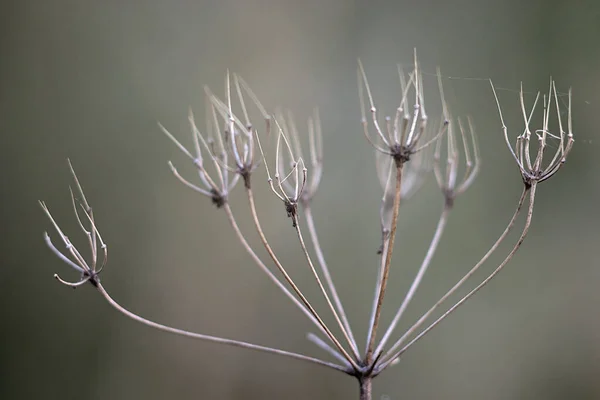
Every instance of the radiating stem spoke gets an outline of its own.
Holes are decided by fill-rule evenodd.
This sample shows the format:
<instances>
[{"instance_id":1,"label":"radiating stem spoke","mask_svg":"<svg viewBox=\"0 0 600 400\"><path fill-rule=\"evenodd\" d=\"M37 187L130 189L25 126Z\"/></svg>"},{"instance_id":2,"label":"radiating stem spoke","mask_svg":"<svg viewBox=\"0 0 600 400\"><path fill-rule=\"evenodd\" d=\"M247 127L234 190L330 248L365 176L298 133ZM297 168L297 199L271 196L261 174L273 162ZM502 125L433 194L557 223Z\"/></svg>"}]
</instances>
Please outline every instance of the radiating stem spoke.
<instances>
[{"instance_id":1,"label":"radiating stem spoke","mask_svg":"<svg viewBox=\"0 0 600 400\"><path fill-rule=\"evenodd\" d=\"M283 275L285 279L302 302L323 328L326 334L356 371L359 367L355 360L351 357L338 340L333 334L316 311L297 286L291 278L275 254L267 240L260 223L256 209L253 192L251 188L247 188L246 190L251 212L255 226L262 242L269 255L279 270Z\"/></svg>"},{"instance_id":2,"label":"radiating stem spoke","mask_svg":"<svg viewBox=\"0 0 600 400\"><path fill-rule=\"evenodd\" d=\"M357 350L357 343L353 335L351 327L342 303L337 291L323 253L318 237L311 208L310 205L305 205L304 210L305 217L315 252L322 272L332 297L338 313L343 323L345 329L349 337L353 347Z\"/></svg>"},{"instance_id":3,"label":"radiating stem spoke","mask_svg":"<svg viewBox=\"0 0 600 400\"><path fill-rule=\"evenodd\" d=\"M445 228L451 208L449 206L445 206L439 219L438 225L425 257L399 309L393 319L388 329L380 341L376 350L375 351L376 357L379 356L394 330L417 290L431 261L432 260Z\"/></svg>"},{"instance_id":4,"label":"radiating stem spoke","mask_svg":"<svg viewBox=\"0 0 600 400\"><path fill-rule=\"evenodd\" d=\"M294 225L304 254L321 292L322 293L340 328L343 334L350 346L356 360L360 360L358 349L353 341L350 337L333 304L315 268L304 241L297 215L293 217L295 222Z\"/></svg>"},{"instance_id":5,"label":"radiating stem spoke","mask_svg":"<svg viewBox=\"0 0 600 400\"><path fill-rule=\"evenodd\" d=\"M526 196L530 189L526 187L523 190L516 209L509 223L502 234L478 263L443 296L407 330L404 334L392 347L385 355L377 367L377 371L383 370L404 351L410 346L406 345L401 351L395 352L412 334L418 330L427 319L479 269L481 265L485 262L504 240L513 227L516 220L520 212ZM535 197L535 183L531 188L529 209L524 229L517 243L511 252L498 268L467 297L473 294L482 287L502 269L518 249L522 243L528 231L532 216ZM452 311L466 300L465 298L455 305ZM438 321L425 330L427 331L431 329L440 322ZM427 332L423 332L418 338L422 337ZM409 343L412 345L417 339Z\"/></svg>"},{"instance_id":6,"label":"radiating stem spoke","mask_svg":"<svg viewBox=\"0 0 600 400\"><path fill-rule=\"evenodd\" d=\"M230 223L242 245L259 267L280 290L305 314L322 333L326 335L326 332L322 326L306 307L306 306L299 301L271 271L266 266L260 258L256 254L245 238L236 221L232 212L230 205L226 202L224 209Z\"/></svg>"},{"instance_id":7,"label":"radiating stem spoke","mask_svg":"<svg viewBox=\"0 0 600 400\"><path fill-rule=\"evenodd\" d=\"M243 348L275 354L309 362L317 364L348 373L348 369L339 365L304 355L287 351L258 345L240 341L207 335L187 331L171 327L154 322L144 318L124 308L109 295L101 284L98 284L97 289L112 307L126 316L138 322L153 328L166 332L194 339L223 344L231 346Z\"/></svg>"},{"instance_id":8,"label":"radiating stem spoke","mask_svg":"<svg viewBox=\"0 0 600 400\"><path fill-rule=\"evenodd\" d=\"M381 273L381 284L378 289L377 301L375 302L374 317L372 323L369 328L369 342L368 342L366 358L367 363L371 363L375 342L377 329L381 313L381 309L385 293L393 251L397 225L400 204L403 164L396 165L396 182L391 227L388 241L386 248L385 257L382 258Z\"/></svg>"}]
</instances>

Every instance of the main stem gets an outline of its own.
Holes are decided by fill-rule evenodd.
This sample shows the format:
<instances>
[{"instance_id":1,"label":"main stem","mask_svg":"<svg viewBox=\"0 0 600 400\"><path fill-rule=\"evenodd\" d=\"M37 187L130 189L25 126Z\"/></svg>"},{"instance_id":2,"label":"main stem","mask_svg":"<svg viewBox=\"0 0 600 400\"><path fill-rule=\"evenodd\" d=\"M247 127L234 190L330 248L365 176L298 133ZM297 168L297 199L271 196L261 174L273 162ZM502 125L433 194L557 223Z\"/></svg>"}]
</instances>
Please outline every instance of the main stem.
<instances>
[{"instance_id":1,"label":"main stem","mask_svg":"<svg viewBox=\"0 0 600 400\"><path fill-rule=\"evenodd\" d=\"M365 377L359 378L360 391L360 395L359 399L362 400L371 400L372 398L372 376L367 376Z\"/></svg>"},{"instance_id":2,"label":"main stem","mask_svg":"<svg viewBox=\"0 0 600 400\"><path fill-rule=\"evenodd\" d=\"M403 166L403 163L398 163L396 167L396 183L392 219L390 229L390 234L387 246L387 251L384 259L382 265L381 284L375 308L373 323L371 326L369 334L369 342L367 348L366 361L369 365L372 361L373 351L376 338L376 333L380 318L381 310L386 288L392 257L397 225L400 203Z\"/></svg>"}]
</instances>

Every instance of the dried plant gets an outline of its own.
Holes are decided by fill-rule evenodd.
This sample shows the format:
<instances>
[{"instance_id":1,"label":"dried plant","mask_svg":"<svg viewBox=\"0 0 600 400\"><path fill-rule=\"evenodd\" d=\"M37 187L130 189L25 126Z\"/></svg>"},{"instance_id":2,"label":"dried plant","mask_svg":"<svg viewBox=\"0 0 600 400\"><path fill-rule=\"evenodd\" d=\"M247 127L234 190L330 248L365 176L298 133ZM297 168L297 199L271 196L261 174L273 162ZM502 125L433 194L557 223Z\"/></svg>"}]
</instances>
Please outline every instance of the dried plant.
<instances>
[{"instance_id":1,"label":"dried plant","mask_svg":"<svg viewBox=\"0 0 600 400\"><path fill-rule=\"evenodd\" d=\"M75 182L75 191L71 190L72 205L80 228L88 240L90 254L87 258L74 246L55 221L44 202L39 202L66 247L66 253L59 251L45 233L46 243L56 255L80 274L78 282L67 282L55 274L56 279L68 286L77 287L89 282L113 307L125 315L150 327L188 337L287 356L338 370L356 378L360 386L360 400L372 399L372 379L388 367L397 363L402 354L484 286L507 264L524 241L532 221L537 185L553 176L565 162L573 144L570 91L565 132L555 81L551 80L548 94L542 96L543 108L541 127L531 131L532 118L540 99L539 92L531 108L527 108L521 87L520 102L525 127L513 146L492 84L506 142L521 174L523 189L513 216L502 234L478 262L428 310L399 337L394 336L396 328L418 289L437 249L457 198L471 186L480 169L481 161L473 123L453 118L444 96L441 75L438 70L438 83L442 107L439 123L431 125L425 108L422 75L415 55L414 67L407 77L399 67L401 97L394 116L388 118L381 124L363 65L359 63L359 94L364 135L376 151L377 175L383 189L380 211L382 240L378 260L379 267L365 347L361 348L353 332L321 247L312 211L312 201L318 189L323 171L322 129L318 111L307 121L307 139L302 138L291 114L280 112L270 115L240 76L227 74L225 101L221 100L206 87L206 130L201 132L191 111L189 117L194 149L188 150L161 124L162 131L194 164L198 173L198 183L194 183L181 176L173 164L169 162L173 173L184 185L209 198L216 207L224 211L240 243L258 267L311 322L318 333L308 333L308 339L326 352L332 361L245 342L185 331L151 321L129 311L112 298L101 283L99 276L107 261L107 246L100 235L93 212L70 162L69 166ZM432 171L442 195L443 204L437 227L421 264L409 289L390 323L378 340L382 308L391 267L401 201L415 194L425 178ZM271 190L281 201L286 214L291 220L308 267L329 309L317 311L276 255L263 231L256 207L252 182L253 173L263 163ZM513 228L527 198L529 202L523 229L518 239L503 261L467 294L432 320L436 312L488 259ZM255 228L270 259L268 263L260 258L240 230L229 202L230 193L241 181ZM250 120L246 97L264 118L264 131L259 132ZM322 316L330 312L336 321L335 327L327 325ZM304 221L315 259L311 255L304 237ZM309 146L306 159L300 143L307 141ZM266 146L274 145L274 157L270 160ZM233 112L233 99L239 105L239 112Z\"/></svg>"}]
</instances>

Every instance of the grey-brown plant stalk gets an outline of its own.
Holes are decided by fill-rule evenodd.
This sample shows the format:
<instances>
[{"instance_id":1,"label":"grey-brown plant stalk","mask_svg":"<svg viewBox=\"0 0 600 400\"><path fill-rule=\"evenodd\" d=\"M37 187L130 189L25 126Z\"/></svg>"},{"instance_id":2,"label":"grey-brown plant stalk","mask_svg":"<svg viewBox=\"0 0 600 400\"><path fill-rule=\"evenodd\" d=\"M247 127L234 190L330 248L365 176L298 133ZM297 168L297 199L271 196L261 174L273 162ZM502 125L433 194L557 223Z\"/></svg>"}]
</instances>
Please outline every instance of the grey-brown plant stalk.
<instances>
[{"instance_id":1,"label":"grey-brown plant stalk","mask_svg":"<svg viewBox=\"0 0 600 400\"><path fill-rule=\"evenodd\" d=\"M216 208L223 211L242 246L256 265L311 322L318 333L308 333L308 339L328 354L330 360L235 340L196 333L159 324L129 311L110 296L100 281L100 274L107 262L107 246L101 236L92 209L70 162L69 167L74 178L75 190L71 190L71 201L79 227L88 240L90 255L86 257L75 247L53 218L44 202L40 203L66 249L62 253L45 233L46 243L60 259L80 274L79 281L69 282L56 275L56 279L67 286L76 287L89 283L118 311L136 321L157 329L191 338L266 352L314 363L346 373L358 380L361 400L372 399L372 380L388 367L397 363L402 354L484 286L509 262L524 240L530 228L538 184L552 177L564 163L573 145L570 91L565 125L555 83L551 80L548 94L542 96L543 110L541 124L531 129L534 112L540 101L539 92L532 106L527 108L522 87L519 98L525 127L512 144L493 85L492 90L497 103L504 138L521 174L523 189L514 214L500 237L471 269L401 335L394 337L395 330L418 289L437 249L457 198L471 186L480 169L481 161L473 123L453 118L444 96L441 74L437 73L442 109L437 123L431 124L425 107L422 73L415 57L414 67L407 77L399 67L401 97L394 116L380 120L363 65L359 63L359 94L364 135L376 151L377 175L384 190L380 206L381 236L376 284L365 347L361 348L353 332L320 244L311 206L323 173L322 124L317 110L307 122L308 157L304 156L301 136L291 113L269 114L249 87L239 76L226 74L226 98L222 101L206 87L207 113L204 133L199 129L191 110L189 116L194 147L190 151L160 124L162 131L187 156L197 169L197 183L186 180L169 161L174 176L191 189L209 198ZM401 202L414 194L432 169L443 200L438 224L422 262L404 298L381 336L381 314L391 270ZM263 164L271 191L282 201L282 212L290 218L309 270L327 305L327 310L317 310L277 256L262 228L254 197L253 172ZM513 228L527 197L529 201L523 229L517 241L501 263L466 295L440 313L435 313L488 259ZM233 188L242 185L257 234L269 257L268 262L258 256L239 227L229 201ZM245 98L249 97L264 122L264 131L260 131L251 121ZM325 324L324 313L331 313L336 325ZM240 111L234 112L232 103L235 96ZM270 159L267 146L273 147L274 159ZM305 239L304 222L308 235Z\"/></svg>"}]
</instances>

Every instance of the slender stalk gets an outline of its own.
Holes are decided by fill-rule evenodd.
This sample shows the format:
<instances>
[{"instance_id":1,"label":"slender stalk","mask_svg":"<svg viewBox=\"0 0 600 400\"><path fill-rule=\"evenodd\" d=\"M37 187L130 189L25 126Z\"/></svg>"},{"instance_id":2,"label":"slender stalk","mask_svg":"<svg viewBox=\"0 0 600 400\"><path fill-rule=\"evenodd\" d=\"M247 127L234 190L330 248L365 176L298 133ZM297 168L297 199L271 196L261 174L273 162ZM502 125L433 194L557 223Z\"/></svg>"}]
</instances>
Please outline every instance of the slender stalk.
<instances>
[{"instance_id":1,"label":"slender stalk","mask_svg":"<svg viewBox=\"0 0 600 400\"><path fill-rule=\"evenodd\" d=\"M419 319L416 323L412 325L384 356L377 371L381 371L391 362L398 357L399 353L389 356L399 347L405 342L407 338L415 332L435 310L463 285L465 281L469 279L491 255L498 247L512 229L521 210L526 196L530 189L526 187L524 187L516 209L510 221L504 231L488 251L472 269L462 278L427 311ZM530 211L532 208L532 203L530 200ZM528 225L525 226L528 230Z\"/></svg>"},{"instance_id":2,"label":"slender stalk","mask_svg":"<svg viewBox=\"0 0 600 400\"><path fill-rule=\"evenodd\" d=\"M437 227L424 259L402 303L385 334L375 350L375 354L378 356L382 351L389 338L390 337L417 290L432 259L437 249L446 225L451 208L450 206L446 205L443 210L440 216Z\"/></svg>"},{"instance_id":3,"label":"slender stalk","mask_svg":"<svg viewBox=\"0 0 600 400\"><path fill-rule=\"evenodd\" d=\"M369 338L367 350L366 360L369 364L372 360L373 350L375 342L377 328L379 323L382 305L385 293L392 257L397 225L400 204L403 164L399 164L396 168L396 183L392 218L390 231L385 258L382 259L381 278L381 284L379 288L378 296L375 305L375 309L373 321L369 329Z\"/></svg>"},{"instance_id":4,"label":"slender stalk","mask_svg":"<svg viewBox=\"0 0 600 400\"><path fill-rule=\"evenodd\" d=\"M262 260L258 257L245 238L238 225L232 212L230 205L227 202L223 207L230 223L243 247L259 267L276 285L313 323L322 333L326 335L326 332L321 325L309 311L285 286L273 273L272 271L268 269Z\"/></svg>"},{"instance_id":5,"label":"slender stalk","mask_svg":"<svg viewBox=\"0 0 600 400\"><path fill-rule=\"evenodd\" d=\"M512 258L519 249L528 233L530 227L533 214L533 210L537 182L534 182L531 187L528 213L524 229L519 239L509 254L499 266L484 280L437 319L399 351L392 359L392 360L403 353L411 346L439 324L443 320L475 294L497 275Z\"/></svg>"},{"instance_id":6,"label":"slender stalk","mask_svg":"<svg viewBox=\"0 0 600 400\"><path fill-rule=\"evenodd\" d=\"M124 308L111 297L100 283L97 283L97 289L108 302L115 309L133 320L148 326L166 332L194 339L217 343L264 352L275 354L305 361L317 364L348 373L352 373L348 369L336 364L300 354L295 353L273 348L262 346L240 341L196 333L191 332L163 325L146 319Z\"/></svg>"},{"instance_id":7,"label":"slender stalk","mask_svg":"<svg viewBox=\"0 0 600 400\"><path fill-rule=\"evenodd\" d=\"M360 356L358 349L350 338L331 300L316 270L306 247L303 236L301 232L300 226L297 215L293 215L295 227L300 243L302 249L308 263L320 289L340 328L343 334L350 346L352 350L356 360L360 360Z\"/></svg>"},{"instance_id":8,"label":"slender stalk","mask_svg":"<svg viewBox=\"0 0 600 400\"><path fill-rule=\"evenodd\" d=\"M326 334L355 370L359 370L359 367L355 360L351 357L327 326L293 281L285 269L276 256L265 236L260 223L257 213L252 189L248 187L246 191L249 201L250 208L256 229L265 248L275 264L286 280L303 303L319 323L322 327Z\"/></svg>"},{"instance_id":9,"label":"slender stalk","mask_svg":"<svg viewBox=\"0 0 600 400\"><path fill-rule=\"evenodd\" d=\"M311 206L305 204L304 209L305 218L307 222L307 226L320 267L340 317L344 325L346 331L352 343L353 348L358 348L357 343L353 335L351 327L339 296L335 286L328 267L320 244L315 226Z\"/></svg>"},{"instance_id":10,"label":"slender stalk","mask_svg":"<svg viewBox=\"0 0 600 400\"><path fill-rule=\"evenodd\" d=\"M359 378L360 392L359 400L371 400L372 398L372 376L367 376Z\"/></svg>"},{"instance_id":11,"label":"slender stalk","mask_svg":"<svg viewBox=\"0 0 600 400\"><path fill-rule=\"evenodd\" d=\"M327 343L319 337L312 333L308 333L307 339L312 342L317 346L338 360L350 370L352 369L351 365L348 362L339 352L334 349Z\"/></svg>"},{"instance_id":12,"label":"slender stalk","mask_svg":"<svg viewBox=\"0 0 600 400\"><path fill-rule=\"evenodd\" d=\"M380 268L377 272L376 286L373 297L372 302L372 306L369 321L369 325L367 326L372 326L374 322L377 302L378 298L378 294L382 283L382 271ZM387 246L389 245L389 241L384 236L382 240L381 253L381 257L379 261L381 264L383 261L383 254L386 254L387 250ZM370 342L371 336L370 330L367 334L367 345L366 343L367 349Z\"/></svg>"}]
</instances>

